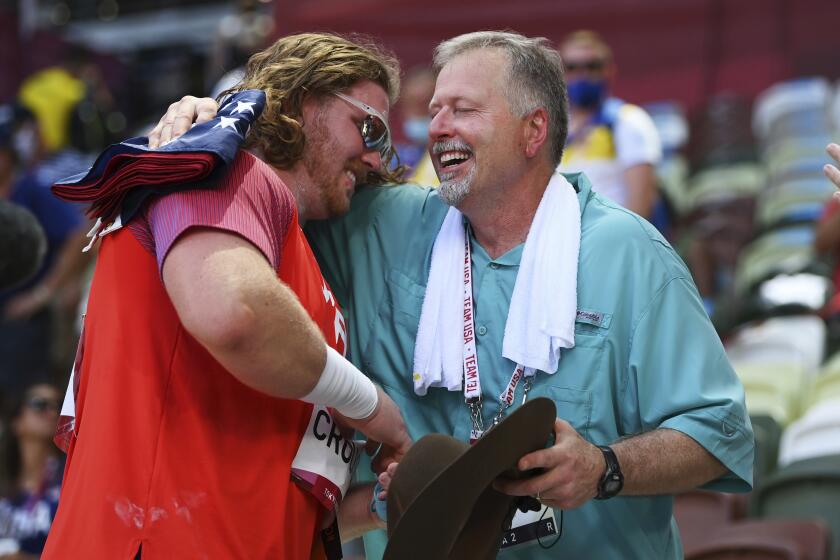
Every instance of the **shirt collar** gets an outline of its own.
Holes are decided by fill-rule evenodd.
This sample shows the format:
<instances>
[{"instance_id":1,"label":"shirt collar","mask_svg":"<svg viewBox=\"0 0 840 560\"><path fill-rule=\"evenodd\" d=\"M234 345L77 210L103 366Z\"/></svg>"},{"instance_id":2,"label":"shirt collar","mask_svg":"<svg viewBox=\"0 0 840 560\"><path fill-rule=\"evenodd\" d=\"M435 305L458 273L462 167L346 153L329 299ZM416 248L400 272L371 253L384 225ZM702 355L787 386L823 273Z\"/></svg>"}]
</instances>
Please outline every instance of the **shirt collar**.
<instances>
[{"instance_id":1,"label":"shirt collar","mask_svg":"<svg viewBox=\"0 0 840 560\"><path fill-rule=\"evenodd\" d=\"M489 255L474 236L472 228L468 228L472 245L472 255L473 263L477 266L486 266L491 264L495 264L506 267L518 267L520 263L524 247L524 243L517 245L496 259L490 259Z\"/></svg>"},{"instance_id":2,"label":"shirt collar","mask_svg":"<svg viewBox=\"0 0 840 560\"><path fill-rule=\"evenodd\" d=\"M524 248L524 243L516 246L495 260L491 260L485 250L476 239L471 228L467 227L473 247L473 261L477 264L485 264L495 263L501 266L519 266ZM576 173L563 173L564 176L575 189L581 209L581 214L592 193L592 189L591 184L586 176L582 172ZM464 225L468 225L467 217L464 217Z\"/></svg>"}]
</instances>

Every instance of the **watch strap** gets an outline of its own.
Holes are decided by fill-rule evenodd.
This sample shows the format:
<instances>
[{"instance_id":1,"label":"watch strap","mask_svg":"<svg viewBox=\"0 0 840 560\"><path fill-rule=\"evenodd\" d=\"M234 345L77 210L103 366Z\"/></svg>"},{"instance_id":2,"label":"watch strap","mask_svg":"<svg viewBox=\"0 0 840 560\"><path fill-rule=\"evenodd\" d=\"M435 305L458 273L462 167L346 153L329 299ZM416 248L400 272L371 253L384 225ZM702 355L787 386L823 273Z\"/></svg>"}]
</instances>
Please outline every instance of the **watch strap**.
<instances>
[{"instance_id":1,"label":"watch strap","mask_svg":"<svg viewBox=\"0 0 840 560\"><path fill-rule=\"evenodd\" d=\"M595 499L603 500L611 498L618 494L623 487L623 475L616 455L612 448L608 446L598 446L604 457L606 466L604 474L599 482L597 495Z\"/></svg>"}]
</instances>

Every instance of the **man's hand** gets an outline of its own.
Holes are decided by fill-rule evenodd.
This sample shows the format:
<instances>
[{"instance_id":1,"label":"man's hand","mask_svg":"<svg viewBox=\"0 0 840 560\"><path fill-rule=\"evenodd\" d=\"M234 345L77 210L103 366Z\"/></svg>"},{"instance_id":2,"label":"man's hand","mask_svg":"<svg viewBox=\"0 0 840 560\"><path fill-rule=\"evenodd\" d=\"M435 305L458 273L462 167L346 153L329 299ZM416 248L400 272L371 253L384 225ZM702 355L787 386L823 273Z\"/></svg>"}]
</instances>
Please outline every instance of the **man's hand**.
<instances>
[{"instance_id":1,"label":"man's hand","mask_svg":"<svg viewBox=\"0 0 840 560\"><path fill-rule=\"evenodd\" d=\"M191 96L185 96L178 102L172 103L166 113L148 135L150 148L156 148L162 146L187 132L193 124L200 124L214 118L218 110L218 104L211 98L198 98Z\"/></svg>"},{"instance_id":2,"label":"man's hand","mask_svg":"<svg viewBox=\"0 0 840 560\"><path fill-rule=\"evenodd\" d=\"M839 190L840 188L840 169L833 165L827 163L824 167L824 173ZM827 153L840 165L840 145L832 143L827 146ZM840 191L836 191L833 196L840 201Z\"/></svg>"},{"instance_id":3,"label":"man's hand","mask_svg":"<svg viewBox=\"0 0 840 560\"><path fill-rule=\"evenodd\" d=\"M379 500L385 500L392 480L398 466L398 463L394 462L387 465L387 466L378 476L378 482L382 486L382 490L375 498Z\"/></svg>"},{"instance_id":4,"label":"man's hand","mask_svg":"<svg viewBox=\"0 0 840 560\"><path fill-rule=\"evenodd\" d=\"M350 488L347 495L342 502L338 512L339 531L343 542L356 538L371 530L378 529L386 529L386 523L376 509L371 509L371 503L374 498L380 501L384 501L392 478L397 468L397 463L391 463L378 477L379 483L383 489L377 497L373 495L375 488L374 483L368 483Z\"/></svg>"},{"instance_id":5,"label":"man's hand","mask_svg":"<svg viewBox=\"0 0 840 560\"><path fill-rule=\"evenodd\" d=\"M555 422L555 445L549 448L536 451L523 456L516 466L523 471L538 468L544 469L541 474L521 480L497 479L494 484L495 489L508 495L521 496L529 495L537 497L542 504L562 509L570 509L577 508L596 496L598 483L605 470L605 463L602 452L595 446L582 438L570 424L558 418Z\"/></svg>"},{"instance_id":6,"label":"man's hand","mask_svg":"<svg viewBox=\"0 0 840 560\"><path fill-rule=\"evenodd\" d=\"M377 386L379 400L375 411L365 419L351 419L343 416L336 412L336 416L341 422L365 434L369 441L381 442L382 446L373 461L373 468L376 473L381 473L389 464L400 461L412 443L408 435L401 413L391 398L387 396L381 388Z\"/></svg>"}]
</instances>

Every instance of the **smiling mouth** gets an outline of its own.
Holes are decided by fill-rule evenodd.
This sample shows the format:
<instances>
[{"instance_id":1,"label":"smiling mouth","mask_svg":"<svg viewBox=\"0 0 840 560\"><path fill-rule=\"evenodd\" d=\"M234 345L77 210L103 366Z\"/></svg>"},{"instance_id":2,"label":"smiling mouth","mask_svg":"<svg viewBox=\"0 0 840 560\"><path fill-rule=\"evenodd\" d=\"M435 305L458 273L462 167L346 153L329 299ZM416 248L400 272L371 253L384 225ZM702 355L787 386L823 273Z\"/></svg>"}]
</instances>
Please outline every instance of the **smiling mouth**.
<instances>
[{"instance_id":1,"label":"smiling mouth","mask_svg":"<svg viewBox=\"0 0 840 560\"><path fill-rule=\"evenodd\" d=\"M470 160L472 156L471 152L461 150L442 151L438 156L441 170L449 170L462 164Z\"/></svg>"},{"instance_id":2,"label":"smiling mouth","mask_svg":"<svg viewBox=\"0 0 840 560\"><path fill-rule=\"evenodd\" d=\"M350 180L351 186L351 187L355 187L357 179L355 174L353 171L349 170L345 170L344 175Z\"/></svg>"}]
</instances>

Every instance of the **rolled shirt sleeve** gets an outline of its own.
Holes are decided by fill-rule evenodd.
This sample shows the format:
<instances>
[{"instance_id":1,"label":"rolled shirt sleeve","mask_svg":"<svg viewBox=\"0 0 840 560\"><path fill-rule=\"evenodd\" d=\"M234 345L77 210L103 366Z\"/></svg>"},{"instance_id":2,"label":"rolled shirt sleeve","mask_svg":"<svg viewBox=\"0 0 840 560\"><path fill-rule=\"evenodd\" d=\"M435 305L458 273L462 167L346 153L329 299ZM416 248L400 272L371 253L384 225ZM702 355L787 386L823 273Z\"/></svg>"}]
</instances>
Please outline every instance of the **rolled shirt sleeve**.
<instances>
[{"instance_id":1,"label":"rolled shirt sleeve","mask_svg":"<svg viewBox=\"0 0 840 560\"><path fill-rule=\"evenodd\" d=\"M645 431L660 428L677 430L691 437L719 460L731 472L707 484L703 488L717 491L744 492L751 490L753 478L754 442L752 427L746 410L743 387L728 361L721 342L707 318L692 282L684 278L673 278L661 287L641 316L631 338L629 372L638 393L638 408L640 419Z\"/></svg>"}]
</instances>

